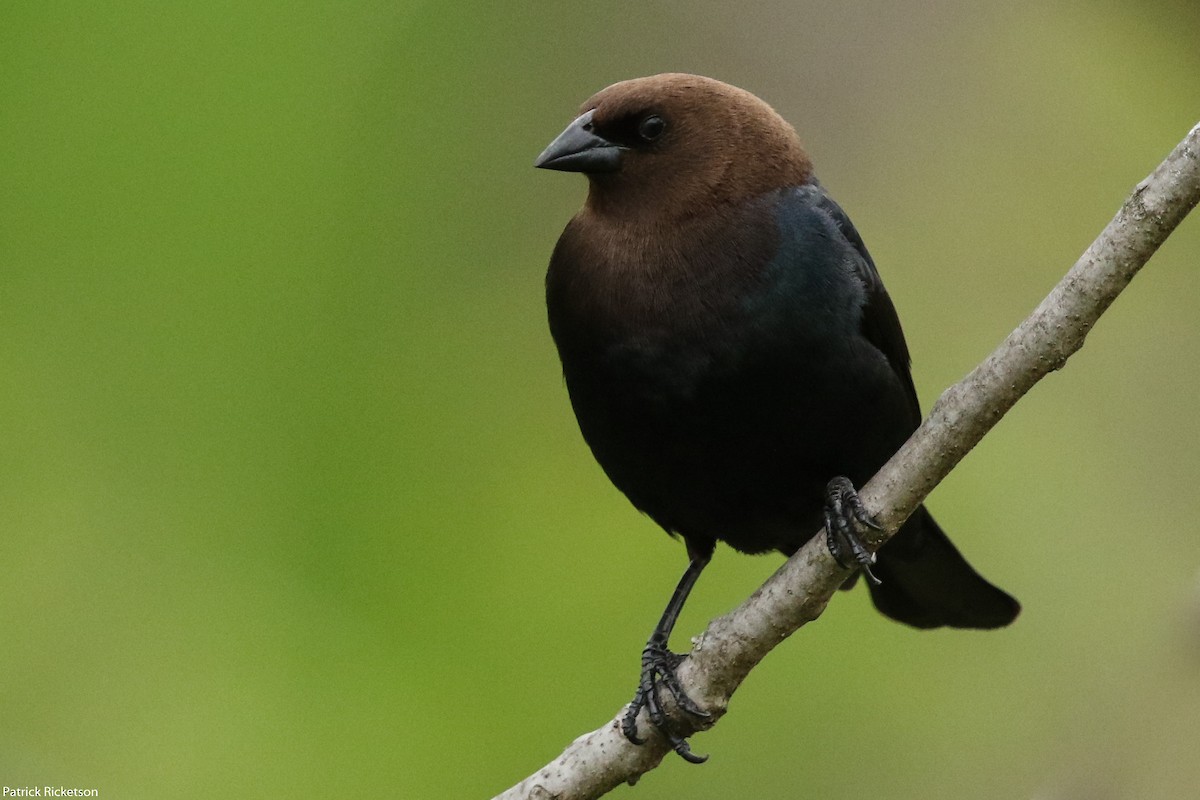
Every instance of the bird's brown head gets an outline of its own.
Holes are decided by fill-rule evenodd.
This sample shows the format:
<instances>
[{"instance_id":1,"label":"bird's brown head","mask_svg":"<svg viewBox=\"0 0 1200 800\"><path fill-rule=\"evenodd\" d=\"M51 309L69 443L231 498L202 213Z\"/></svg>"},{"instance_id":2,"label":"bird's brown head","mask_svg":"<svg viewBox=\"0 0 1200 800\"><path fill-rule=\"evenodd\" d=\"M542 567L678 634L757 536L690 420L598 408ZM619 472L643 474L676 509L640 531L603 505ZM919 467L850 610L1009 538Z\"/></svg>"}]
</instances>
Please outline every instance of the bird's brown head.
<instances>
[{"instance_id":1,"label":"bird's brown head","mask_svg":"<svg viewBox=\"0 0 1200 800\"><path fill-rule=\"evenodd\" d=\"M590 184L587 207L594 212L627 218L653 214L657 219L693 216L720 205L810 180L812 165L793 128L766 103L750 93L713 79L687 74L669 73L615 83L594 95L581 105L581 114L545 150L534 163L537 167L586 173Z\"/></svg>"}]
</instances>

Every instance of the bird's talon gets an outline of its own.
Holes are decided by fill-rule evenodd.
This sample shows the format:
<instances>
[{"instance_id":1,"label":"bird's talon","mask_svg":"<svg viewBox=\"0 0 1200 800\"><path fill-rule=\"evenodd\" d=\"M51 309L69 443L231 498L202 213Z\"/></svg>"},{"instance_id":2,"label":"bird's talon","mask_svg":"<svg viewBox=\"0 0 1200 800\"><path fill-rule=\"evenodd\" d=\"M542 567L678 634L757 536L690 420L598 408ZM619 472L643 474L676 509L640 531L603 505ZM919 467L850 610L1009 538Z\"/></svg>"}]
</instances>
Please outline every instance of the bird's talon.
<instances>
[{"instance_id":1,"label":"bird's talon","mask_svg":"<svg viewBox=\"0 0 1200 800\"><path fill-rule=\"evenodd\" d=\"M869 566L875 562L875 555L868 551L856 531L856 524L874 530L883 529L866 511L853 485L847 478L838 476L831 480L827 487L824 514L826 525L826 543L835 561L844 569L858 568L866 575L869 582L874 585L881 585L882 581L873 574ZM847 549L852 559L845 558Z\"/></svg>"},{"instance_id":2,"label":"bird's talon","mask_svg":"<svg viewBox=\"0 0 1200 800\"><path fill-rule=\"evenodd\" d=\"M628 716L621 722L621 730L626 739L635 745L643 745L648 741L637 734L636 721L631 722Z\"/></svg>"},{"instance_id":3,"label":"bird's talon","mask_svg":"<svg viewBox=\"0 0 1200 800\"><path fill-rule=\"evenodd\" d=\"M630 704L621 722L621 729L624 736L632 743L636 745L640 745L645 744L646 740L638 736L637 729L637 719L639 711L645 704L644 693L640 687L633 700Z\"/></svg>"},{"instance_id":4,"label":"bird's talon","mask_svg":"<svg viewBox=\"0 0 1200 800\"><path fill-rule=\"evenodd\" d=\"M858 517L858 521L867 527L873 530L882 532L886 529L872 518L872 517L864 513L863 517Z\"/></svg>"},{"instance_id":5,"label":"bird's talon","mask_svg":"<svg viewBox=\"0 0 1200 800\"><path fill-rule=\"evenodd\" d=\"M708 757L693 754L685 738L679 736L671 730L670 723L662 706L661 691L665 687L672 697L680 711L701 720L711 719L712 714L704 710L684 691L675 674L675 670L684 658L668 650L663 640L656 636L647 645L642 654L642 673L638 689L621 723L621 730L626 739L638 746L647 741L637 734L637 716L645 708L651 724L666 737L674 750L683 758L691 763L703 763Z\"/></svg>"},{"instance_id":6,"label":"bird's talon","mask_svg":"<svg viewBox=\"0 0 1200 800\"><path fill-rule=\"evenodd\" d=\"M700 764L704 763L708 760L709 756L695 754L686 740L673 741L673 748L676 753L686 761L693 764Z\"/></svg>"}]
</instances>

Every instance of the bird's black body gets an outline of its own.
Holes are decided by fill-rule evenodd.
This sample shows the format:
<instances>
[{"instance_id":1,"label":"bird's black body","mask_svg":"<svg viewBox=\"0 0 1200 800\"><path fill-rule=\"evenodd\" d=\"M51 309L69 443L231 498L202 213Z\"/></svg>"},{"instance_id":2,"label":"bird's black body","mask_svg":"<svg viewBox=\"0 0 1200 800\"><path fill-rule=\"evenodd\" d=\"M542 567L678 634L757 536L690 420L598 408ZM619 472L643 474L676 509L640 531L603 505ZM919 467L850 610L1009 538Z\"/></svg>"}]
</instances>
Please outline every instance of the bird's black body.
<instances>
[{"instance_id":1,"label":"bird's black body","mask_svg":"<svg viewBox=\"0 0 1200 800\"><path fill-rule=\"evenodd\" d=\"M829 520L831 477L861 486L900 447L921 420L900 322L869 254L849 218L812 176L811 165L789 126L757 98L717 82L693 76L657 76L610 87L585 104L585 112L543 155L538 165L589 173L589 201L562 233L546 276L549 321L581 432L606 473L634 505L686 542L693 563L648 646L635 710L645 703L658 724L654 683L673 679L665 639L688 591L719 540L742 552L794 552ZM917 627L999 627L1013 620L1019 608L1013 599L975 574L922 507L879 552L872 597L883 614ZM685 742L673 739L681 753L690 756ZM860 549L858 562L865 567L870 556Z\"/></svg>"},{"instance_id":2,"label":"bird's black body","mask_svg":"<svg viewBox=\"0 0 1200 800\"><path fill-rule=\"evenodd\" d=\"M588 235L569 225L552 258L546 286L550 324L562 360L566 383L583 435L611 481L664 529L682 535L692 552L710 553L718 540L746 553L794 552L822 527L826 484L839 474L861 486L899 447L921 421L899 320L867 251L849 219L815 181L758 196L731 213L727 208L644 240L647 246L606 252L590 247ZM1011 618L1011 603L1003 596L977 620L950 597L942 608L919 608L897 596L886 611L915 626L984 626L995 617ZM944 536L922 509L880 555L878 570L889 574L888 552ZM906 582L885 579L875 595L898 594ZM951 568L968 569L946 541L942 554ZM637 268L657 254L657 276ZM621 273L631 277L624 286L598 280Z\"/></svg>"},{"instance_id":3,"label":"bird's black body","mask_svg":"<svg viewBox=\"0 0 1200 800\"><path fill-rule=\"evenodd\" d=\"M636 506L669 531L681 534L694 549L709 549L719 539L744 552L794 551L821 528L825 486L834 474L862 483L897 449L919 421L906 368L898 372L886 356L893 351L902 365L904 344L886 293L868 291L871 263L840 233L836 216L844 218L820 188L812 185L772 192L745 205L730 219L692 221L712 233L696 235L688 227L658 234L653 247L690 258L661 266L668 279L648 292L644 275L632 283L632 297L607 296L608 311L627 319L600 321L583 310L596 305L594 293L614 290L575 279L582 256L572 228L568 228L552 260L548 280L549 321L562 358L566 382L583 434L608 475ZM883 316L887 338L872 343L863 324L868 315ZM620 254L639 263L645 254ZM679 240L663 246L664 235Z\"/></svg>"}]
</instances>

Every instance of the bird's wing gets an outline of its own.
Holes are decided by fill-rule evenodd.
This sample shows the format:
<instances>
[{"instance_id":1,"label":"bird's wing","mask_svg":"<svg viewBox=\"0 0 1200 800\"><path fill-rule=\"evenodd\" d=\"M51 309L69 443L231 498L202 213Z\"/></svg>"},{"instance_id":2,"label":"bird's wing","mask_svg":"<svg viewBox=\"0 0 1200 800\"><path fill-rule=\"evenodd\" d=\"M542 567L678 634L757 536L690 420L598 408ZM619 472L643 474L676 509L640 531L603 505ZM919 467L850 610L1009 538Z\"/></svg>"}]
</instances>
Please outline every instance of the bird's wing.
<instances>
[{"instance_id":1,"label":"bird's wing","mask_svg":"<svg viewBox=\"0 0 1200 800\"><path fill-rule=\"evenodd\" d=\"M919 403L911 375L911 359L896 310L884 286L874 263L860 235L845 212L818 184L815 188L813 200L817 206L831 217L838 229L860 257L855 264L866 291L866 297L861 324L863 336L884 354L904 385L915 421L919 422L921 418Z\"/></svg>"}]
</instances>

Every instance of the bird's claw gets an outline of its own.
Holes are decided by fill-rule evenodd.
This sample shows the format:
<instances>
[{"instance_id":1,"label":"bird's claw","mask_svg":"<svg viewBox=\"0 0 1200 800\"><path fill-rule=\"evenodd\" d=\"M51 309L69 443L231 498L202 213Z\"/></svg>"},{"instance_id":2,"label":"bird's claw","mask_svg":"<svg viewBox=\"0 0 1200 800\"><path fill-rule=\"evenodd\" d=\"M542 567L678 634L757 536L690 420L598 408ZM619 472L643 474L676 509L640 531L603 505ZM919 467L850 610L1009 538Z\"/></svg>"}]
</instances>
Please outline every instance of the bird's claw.
<instances>
[{"instance_id":1,"label":"bird's claw","mask_svg":"<svg viewBox=\"0 0 1200 800\"><path fill-rule=\"evenodd\" d=\"M883 529L867 512L852 483L847 478L839 476L830 481L827 487L824 513L827 546L831 554L840 566L848 569L853 566L844 557L849 550L850 561L865 574L871 584L879 586L882 582L873 573L870 567L875 561L875 555L867 550L855 529L857 524L876 531Z\"/></svg>"},{"instance_id":2,"label":"bird's claw","mask_svg":"<svg viewBox=\"0 0 1200 800\"><path fill-rule=\"evenodd\" d=\"M703 763L709 757L693 753L685 737L680 736L671 730L669 721L662 706L661 688L665 687L681 711L702 720L710 719L712 715L701 708L686 694L674 672L682 660L681 656L668 650L665 642L653 636L642 652L642 669L639 687L621 722L622 734L635 745L644 744L646 740L637 735L637 718L642 708L646 709L652 725L659 730L668 741L676 753L690 763Z\"/></svg>"}]
</instances>

